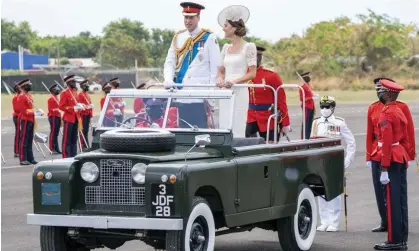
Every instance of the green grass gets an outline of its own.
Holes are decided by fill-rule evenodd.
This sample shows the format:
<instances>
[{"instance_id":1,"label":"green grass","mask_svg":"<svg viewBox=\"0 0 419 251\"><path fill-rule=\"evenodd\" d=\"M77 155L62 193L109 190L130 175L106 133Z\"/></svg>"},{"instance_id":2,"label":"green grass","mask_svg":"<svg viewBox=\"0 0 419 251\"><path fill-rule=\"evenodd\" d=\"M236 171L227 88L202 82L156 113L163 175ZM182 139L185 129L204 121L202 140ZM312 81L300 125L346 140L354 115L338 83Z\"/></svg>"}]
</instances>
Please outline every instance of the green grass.
<instances>
[{"instance_id":1,"label":"green grass","mask_svg":"<svg viewBox=\"0 0 419 251\"><path fill-rule=\"evenodd\" d=\"M314 93L318 93L319 97L326 95L332 96L336 98L337 103L370 103L377 100L376 92L372 90L354 91L331 90L327 91L318 91L314 90ZM10 118L12 114L12 101L13 95L3 94L1 96L1 118ZM33 94L34 98L34 102L36 107L44 110L45 113L47 113L47 100L50 95L48 94ZM417 101L419 96L419 90L404 90L399 96L399 100L408 101ZM293 89L286 90L287 100L287 105L296 105L300 104L298 93L298 91ZM92 102L94 105L94 114L97 115L100 113L100 100L104 95L100 93L98 94L90 95ZM131 105L127 103L128 107Z\"/></svg>"}]
</instances>

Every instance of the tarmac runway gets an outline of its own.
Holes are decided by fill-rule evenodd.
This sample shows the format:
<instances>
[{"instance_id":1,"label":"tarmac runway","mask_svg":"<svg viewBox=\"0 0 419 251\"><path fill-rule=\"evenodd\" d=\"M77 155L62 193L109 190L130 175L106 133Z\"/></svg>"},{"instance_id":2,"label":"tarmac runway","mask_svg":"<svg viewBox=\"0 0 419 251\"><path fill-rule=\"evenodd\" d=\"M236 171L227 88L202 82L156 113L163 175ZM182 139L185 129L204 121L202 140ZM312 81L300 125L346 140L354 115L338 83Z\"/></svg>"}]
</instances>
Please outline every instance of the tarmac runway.
<instances>
[{"instance_id":1,"label":"tarmac runway","mask_svg":"<svg viewBox=\"0 0 419 251\"><path fill-rule=\"evenodd\" d=\"M340 231L335 233L329 233L317 232L312 251L329 251L333 250L350 251L372 250L375 243L384 242L387 238L387 233L372 233L371 229L379 225L379 218L371 178L371 171L365 164L365 140L367 104L338 104L335 114L345 119L356 140L357 146L355 163L348 170L351 174L348 179L348 232L344 232L344 213L342 208ZM7 164L2 164L2 195L1 199L2 221L2 251L31 251L40 250L39 235L39 227L26 225L26 214L32 211L32 205L31 174L33 166L19 166L19 159L13 157L13 148L14 128L12 120L2 120L1 144L1 151ZM216 238L216 251L277 251L281 250L276 232L255 229L250 232L224 235ZM414 165L408 169L409 238L409 250L419 250L419 214L417 210L419 206L419 184L418 180L419 176ZM293 132L289 134L291 139L299 139L301 124L301 112L298 106L290 106L289 110ZM154 249L138 241L133 241L128 243L116 250L127 251L150 251ZM419 102L409 102L410 107L416 128L416 147L418 150L419 134ZM61 155L50 155L44 147L45 158L34 148L35 157L37 161L54 158L61 158ZM39 119L38 132L49 133L49 126L46 119ZM58 143L61 144L61 136Z\"/></svg>"}]
</instances>

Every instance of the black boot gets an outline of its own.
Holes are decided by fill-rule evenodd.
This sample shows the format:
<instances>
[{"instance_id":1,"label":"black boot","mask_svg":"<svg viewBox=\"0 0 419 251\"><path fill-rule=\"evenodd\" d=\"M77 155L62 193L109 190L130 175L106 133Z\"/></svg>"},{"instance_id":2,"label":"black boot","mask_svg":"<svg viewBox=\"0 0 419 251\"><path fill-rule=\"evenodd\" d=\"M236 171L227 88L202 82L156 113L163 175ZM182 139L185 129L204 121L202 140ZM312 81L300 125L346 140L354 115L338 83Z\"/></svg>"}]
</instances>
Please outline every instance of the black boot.
<instances>
[{"instance_id":1,"label":"black boot","mask_svg":"<svg viewBox=\"0 0 419 251\"><path fill-rule=\"evenodd\" d=\"M20 165L31 165L31 163L30 162L25 160L25 161L20 162Z\"/></svg>"},{"instance_id":2,"label":"black boot","mask_svg":"<svg viewBox=\"0 0 419 251\"><path fill-rule=\"evenodd\" d=\"M390 243L386 241L386 242L380 244L376 244L374 247L375 250L407 250L407 244L406 246L403 242L397 243Z\"/></svg>"},{"instance_id":3,"label":"black boot","mask_svg":"<svg viewBox=\"0 0 419 251\"><path fill-rule=\"evenodd\" d=\"M387 227L380 225L380 226L373 229L372 228L372 232L387 232Z\"/></svg>"}]
</instances>

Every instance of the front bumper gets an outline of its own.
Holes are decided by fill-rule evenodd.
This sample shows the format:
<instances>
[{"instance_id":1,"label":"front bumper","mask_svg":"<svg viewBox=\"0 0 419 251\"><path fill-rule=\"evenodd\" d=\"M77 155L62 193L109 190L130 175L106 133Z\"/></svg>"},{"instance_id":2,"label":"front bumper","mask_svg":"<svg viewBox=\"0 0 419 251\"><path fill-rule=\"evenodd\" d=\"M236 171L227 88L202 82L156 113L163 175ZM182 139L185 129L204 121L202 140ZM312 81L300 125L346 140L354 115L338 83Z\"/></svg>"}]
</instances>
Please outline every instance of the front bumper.
<instances>
[{"instance_id":1,"label":"front bumper","mask_svg":"<svg viewBox=\"0 0 419 251\"><path fill-rule=\"evenodd\" d=\"M27 224L31 225L52 226L75 227L101 229L133 229L156 230L183 230L183 219L167 219L155 218L133 217L98 216L63 215L30 214L27 214Z\"/></svg>"}]
</instances>

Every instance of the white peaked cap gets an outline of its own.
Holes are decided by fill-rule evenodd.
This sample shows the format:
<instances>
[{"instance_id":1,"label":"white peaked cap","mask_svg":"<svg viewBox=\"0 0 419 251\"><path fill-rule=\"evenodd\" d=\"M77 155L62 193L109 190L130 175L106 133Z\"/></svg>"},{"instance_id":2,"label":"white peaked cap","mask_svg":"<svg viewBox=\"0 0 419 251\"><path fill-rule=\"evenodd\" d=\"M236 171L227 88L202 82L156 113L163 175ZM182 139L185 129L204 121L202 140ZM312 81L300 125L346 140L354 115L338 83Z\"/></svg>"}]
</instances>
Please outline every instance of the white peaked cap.
<instances>
[{"instance_id":1,"label":"white peaked cap","mask_svg":"<svg viewBox=\"0 0 419 251\"><path fill-rule=\"evenodd\" d=\"M245 24L248 20L250 16L250 12L248 8L242 5L232 5L223 9L219 14L218 18L218 22L221 27L223 27L227 19L231 21L236 22L242 19Z\"/></svg>"}]
</instances>

